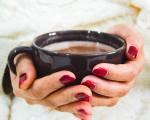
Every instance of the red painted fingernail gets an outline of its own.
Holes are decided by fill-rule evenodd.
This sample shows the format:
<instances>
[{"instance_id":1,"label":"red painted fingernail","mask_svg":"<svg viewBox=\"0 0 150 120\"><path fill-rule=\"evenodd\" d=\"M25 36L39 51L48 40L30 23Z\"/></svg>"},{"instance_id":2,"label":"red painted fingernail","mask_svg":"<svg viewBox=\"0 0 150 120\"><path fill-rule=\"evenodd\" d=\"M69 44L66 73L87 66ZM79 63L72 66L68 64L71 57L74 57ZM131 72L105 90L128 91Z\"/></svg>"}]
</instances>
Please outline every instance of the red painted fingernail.
<instances>
[{"instance_id":1,"label":"red painted fingernail","mask_svg":"<svg viewBox=\"0 0 150 120\"><path fill-rule=\"evenodd\" d=\"M76 98L81 101L88 101L89 103L90 99L90 96L86 95L88 94L83 93L79 93L75 95Z\"/></svg>"},{"instance_id":2,"label":"red painted fingernail","mask_svg":"<svg viewBox=\"0 0 150 120\"><path fill-rule=\"evenodd\" d=\"M100 67L98 68L93 70L92 73L97 76L103 77L107 75L106 74L109 72L105 69Z\"/></svg>"},{"instance_id":3,"label":"red painted fingernail","mask_svg":"<svg viewBox=\"0 0 150 120\"><path fill-rule=\"evenodd\" d=\"M94 89L96 85L95 84L95 83L89 80L84 81L86 82L81 83L81 84L86 86L90 88L92 91Z\"/></svg>"},{"instance_id":4,"label":"red painted fingernail","mask_svg":"<svg viewBox=\"0 0 150 120\"><path fill-rule=\"evenodd\" d=\"M79 114L89 115L88 114L84 109L80 109L78 110Z\"/></svg>"},{"instance_id":5,"label":"red painted fingernail","mask_svg":"<svg viewBox=\"0 0 150 120\"><path fill-rule=\"evenodd\" d=\"M67 84L71 83L75 81L75 78L72 77L68 75L65 75L60 78L60 82L66 85Z\"/></svg>"},{"instance_id":6,"label":"red painted fingernail","mask_svg":"<svg viewBox=\"0 0 150 120\"><path fill-rule=\"evenodd\" d=\"M134 46L130 46L128 52L129 56L134 59L137 57L138 51L136 47Z\"/></svg>"},{"instance_id":7,"label":"red painted fingernail","mask_svg":"<svg viewBox=\"0 0 150 120\"><path fill-rule=\"evenodd\" d=\"M27 77L26 73L24 73L20 75L19 80L19 86L21 86L27 78Z\"/></svg>"}]
</instances>

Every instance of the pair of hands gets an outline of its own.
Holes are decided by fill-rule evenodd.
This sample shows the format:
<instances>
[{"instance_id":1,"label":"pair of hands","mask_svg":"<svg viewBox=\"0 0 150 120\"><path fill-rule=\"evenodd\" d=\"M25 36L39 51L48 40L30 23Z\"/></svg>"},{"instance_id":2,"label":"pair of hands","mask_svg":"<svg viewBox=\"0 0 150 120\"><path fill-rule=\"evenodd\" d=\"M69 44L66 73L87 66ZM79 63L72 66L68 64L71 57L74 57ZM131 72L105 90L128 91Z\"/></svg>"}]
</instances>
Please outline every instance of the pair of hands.
<instances>
[{"instance_id":1,"label":"pair of hands","mask_svg":"<svg viewBox=\"0 0 150 120\"><path fill-rule=\"evenodd\" d=\"M137 76L143 68L145 62L143 48L144 44L142 36L136 31L132 28L126 25L117 25L108 31L108 33L114 34L119 36L126 40L127 45L126 54L128 61L124 64L119 64L117 65L105 63L101 63L95 66L91 72L91 75L85 76L82 81L80 85L71 86L66 88L65 85L70 83L76 80L76 76L72 72L64 70L49 75L39 79L36 79L36 71L30 56L22 54L17 57L16 64L17 75L15 75L10 71L11 76L11 80L13 88L13 93L17 96L24 98L29 104L41 104L60 111L71 112L76 116L83 120L91 120L92 106L113 106L118 102L119 98L127 94L132 87L134 83ZM108 79L106 80L102 78Z\"/></svg>"}]
</instances>

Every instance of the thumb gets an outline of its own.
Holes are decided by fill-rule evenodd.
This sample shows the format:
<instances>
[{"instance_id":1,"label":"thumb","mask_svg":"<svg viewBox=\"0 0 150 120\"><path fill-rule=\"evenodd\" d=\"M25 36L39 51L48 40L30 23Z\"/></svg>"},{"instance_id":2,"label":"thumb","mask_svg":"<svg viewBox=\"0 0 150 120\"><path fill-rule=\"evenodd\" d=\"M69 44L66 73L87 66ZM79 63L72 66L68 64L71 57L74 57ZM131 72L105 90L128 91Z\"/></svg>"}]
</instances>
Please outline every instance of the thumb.
<instances>
[{"instance_id":1,"label":"thumb","mask_svg":"<svg viewBox=\"0 0 150 120\"><path fill-rule=\"evenodd\" d=\"M32 84L34 81L36 77L36 71L34 65L30 56L24 54L22 55L21 55L17 58L16 63L17 78L18 82L17 80L19 88L25 90L29 88Z\"/></svg>"},{"instance_id":2,"label":"thumb","mask_svg":"<svg viewBox=\"0 0 150 120\"><path fill-rule=\"evenodd\" d=\"M117 35L121 37L126 41L127 45L126 54L129 60L135 60L139 55L140 54L141 54L143 49L144 43L143 37L140 34L140 33L131 27L127 25L122 24L118 24L120 25L117 25L113 27L109 30L108 29L108 33Z\"/></svg>"}]
</instances>

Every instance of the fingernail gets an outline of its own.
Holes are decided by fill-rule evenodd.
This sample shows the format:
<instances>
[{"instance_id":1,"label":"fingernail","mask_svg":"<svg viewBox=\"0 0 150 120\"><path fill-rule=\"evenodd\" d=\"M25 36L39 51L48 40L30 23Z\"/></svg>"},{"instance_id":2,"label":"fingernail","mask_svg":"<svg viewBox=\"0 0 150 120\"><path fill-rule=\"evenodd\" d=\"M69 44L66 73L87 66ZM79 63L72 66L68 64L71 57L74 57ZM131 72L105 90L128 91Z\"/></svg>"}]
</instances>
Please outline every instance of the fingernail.
<instances>
[{"instance_id":1,"label":"fingernail","mask_svg":"<svg viewBox=\"0 0 150 120\"><path fill-rule=\"evenodd\" d=\"M84 109L80 109L78 110L79 114L89 115L88 114Z\"/></svg>"},{"instance_id":2,"label":"fingernail","mask_svg":"<svg viewBox=\"0 0 150 120\"><path fill-rule=\"evenodd\" d=\"M75 78L72 77L68 75L65 75L61 77L60 80L61 83L66 85L67 84L71 83L75 81Z\"/></svg>"},{"instance_id":3,"label":"fingernail","mask_svg":"<svg viewBox=\"0 0 150 120\"><path fill-rule=\"evenodd\" d=\"M103 77L107 75L106 74L109 72L105 69L100 67L98 68L93 70L92 73L97 76Z\"/></svg>"},{"instance_id":4,"label":"fingernail","mask_svg":"<svg viewBox=\"0 0 150 120\"><path fill-rule=\"evenodd\" d=\"M130 46L128 52L129 56L134 59L137 57L138 50L137 49L135 46Z\"/></svg>"},{"instance_id":5,"label":"fingernail","mask_svg":"<svg viewBox=\"0 0 150 120\"><path fill-rule=\"evenodd\" d=\"M24 73L20 75L19 80L19 86L21 86L27 78L27 77L26 73Z\"/></svg>"},{"instance_id":6,"label":"fingernail","mask_svg":"<svg viewBox=\"0 0 150 120\"><path fill-rule=\"evenodd\" d=\"M86 95L88 94L83 93L79 93L75 95L76 98L81 101L88 101L89 103L90 99L90 96Z\"/></svg>"},{"instance_id":7,"label":"fingernail","mask_svg":"<svg viewBox=\"0 0 150 120\"><path fill-rule=\"evenodd\" d=\"M81 83L81 84L86 86L90 88L92 91L94 89L96 85L95 84L95 83L89 80L84 81L86 82Z\"/></svg>"}]
</instances>

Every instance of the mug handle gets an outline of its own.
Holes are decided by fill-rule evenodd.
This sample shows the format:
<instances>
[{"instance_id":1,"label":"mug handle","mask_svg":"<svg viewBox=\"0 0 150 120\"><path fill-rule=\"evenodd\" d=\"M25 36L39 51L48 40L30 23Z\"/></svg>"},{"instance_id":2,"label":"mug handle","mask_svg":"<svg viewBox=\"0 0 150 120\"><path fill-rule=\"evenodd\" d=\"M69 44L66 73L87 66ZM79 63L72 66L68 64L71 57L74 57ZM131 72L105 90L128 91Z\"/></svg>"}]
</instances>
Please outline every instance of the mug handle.
<instances>
[{"instance_id":1,"label":"mug handle","mask_svg":"<svg viewBox=\"0 0 150 120\"><path fill-rule=\"evenodd\" d=\"M16 65L14 63L14 59L16 56L17 55L20 53L26 53L31 55L32 56L33 56L32 47L20 46L22 47L17 47L11 50L8 56L8 65L11 71L15 74L16 74Z\"/></svg>"}]
</instances>

